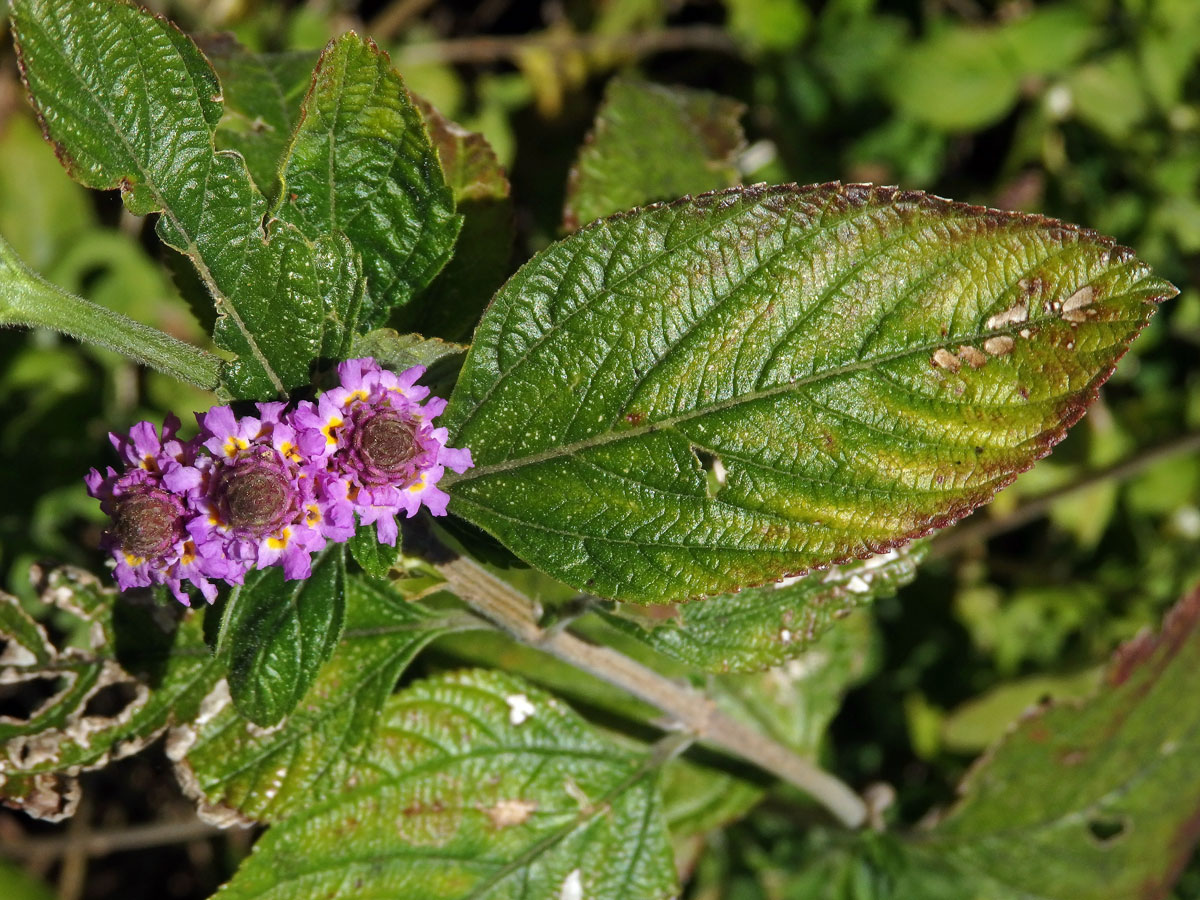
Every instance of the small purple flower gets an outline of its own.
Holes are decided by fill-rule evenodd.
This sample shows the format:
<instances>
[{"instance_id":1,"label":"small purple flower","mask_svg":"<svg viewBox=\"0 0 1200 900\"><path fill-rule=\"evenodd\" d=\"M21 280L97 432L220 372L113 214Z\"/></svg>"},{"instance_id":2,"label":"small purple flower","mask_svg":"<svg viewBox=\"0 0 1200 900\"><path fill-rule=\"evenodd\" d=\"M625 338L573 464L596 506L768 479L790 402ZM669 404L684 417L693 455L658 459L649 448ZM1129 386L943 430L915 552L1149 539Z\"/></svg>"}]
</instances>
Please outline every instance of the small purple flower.
<instances>
[{"instance_id":1,"label":"small purple flower","mask_svg":"<svg viewBox=\"0 0 1200 900\"><path fill-rule=\"evenodd\" d=\"M213 565L229 562L225 579L240 584L247 570L281 564L288 579L306 578L311 572L310 555L325 546L325 536L309 522L320 508L314 496L314 480L299 449L293 428L282 419L283 404L258 404L259 417L236 417L229 406L214 407L198 419L202 429L198 439L212 455L198 457L196 467L202 489L194 501L198 514L186 526L202 558Z\"/></svg>"},{"instance_id":2,"label":"small purple flower","mask_svg":"<svg viewBox=\"0 0 1200 900\"><path fill-rule=\"evenodd\" d=\"M461 473L472 465L470 451L446 447L447 429L432 426L432 420L443 412L447 401L429 395L429 389L415 384L426 370L418 365L398 374L383 369L371 358L349 360L339 365L340 386L324 393L316 403L301 403L293 417L303 449L314 458L325 458L328 471L346 483L346 493L362 525L375 524L379 541L394 546L398 532L396 517L400 512L412 518L423 504L435 515L445 515L449 496L436 486L447 466Z\"/></svg>"},{"instance_id":3,"label":"small purple flower","mask_svg":"<svg viewBox=\"0 0 1200 900\"><path fill-rule=\"evenodd\" d=\"M186 500L199 484L192 472L195 453L194 446L174 438L180 422L172 416L165 421L160 435L149 421L133 426L128 437L110 434L113 445L129 465L120 475L110 466L103 473L93 468L85 479L89 494L101 501L101 509L113 519L113 527L104 533L103 546L112 552L115 561L114 574L121 590L165 583L185 606L189 603L181 582L191 580L211 603L218 591L209 579L218 575L205 569L184 526L191 513Z\"/></svg>"}]
</instances>

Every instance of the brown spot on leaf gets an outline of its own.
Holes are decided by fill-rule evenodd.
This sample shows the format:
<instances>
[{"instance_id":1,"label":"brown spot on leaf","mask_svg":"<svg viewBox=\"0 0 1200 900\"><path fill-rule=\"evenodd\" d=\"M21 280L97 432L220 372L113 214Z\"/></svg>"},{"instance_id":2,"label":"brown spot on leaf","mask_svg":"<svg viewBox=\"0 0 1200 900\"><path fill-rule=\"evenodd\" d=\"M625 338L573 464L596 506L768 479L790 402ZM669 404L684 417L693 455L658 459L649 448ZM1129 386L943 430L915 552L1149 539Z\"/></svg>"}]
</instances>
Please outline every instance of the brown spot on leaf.
<instances>
[{"instance_id":1,"label":"brown spot on leaf","mask_svg":"<svg viewBox=\"0 0 1200 900\"><path fill-rule=\"evenodd\" d=\"M499 800L496 805L485 810L494 827L501 828L515 826L524 823L537 808L537 802L518 799Z\"/></svg>"}]
</instances>

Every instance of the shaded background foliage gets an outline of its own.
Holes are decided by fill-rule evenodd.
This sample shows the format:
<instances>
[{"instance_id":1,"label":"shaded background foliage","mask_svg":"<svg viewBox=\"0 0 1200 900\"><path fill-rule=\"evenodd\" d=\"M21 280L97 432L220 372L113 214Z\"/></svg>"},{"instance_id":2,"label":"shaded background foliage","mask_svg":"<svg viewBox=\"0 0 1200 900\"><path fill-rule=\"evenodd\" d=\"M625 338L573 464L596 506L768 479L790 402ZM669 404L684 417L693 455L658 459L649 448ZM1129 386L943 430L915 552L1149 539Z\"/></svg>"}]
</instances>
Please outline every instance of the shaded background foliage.
<instances>
[{"instance_id":1,"label":"shaded background foliage","mask_svg":"<svg viewBox=\"0 0 1200 900\"><path fill-rule=\"evenodd\" d=\"M517 261L560 236L571 166L614 72L716 91L743 103L748 145L731 162L744 182L873 181L1080 222L1132 246L1183 294L1156 316L1087 417L1057 451L985 510L936 541L914 584L876 605L874 649L826 739L825 759L851 783L887 782L896 788L895 820L910 824L949 799L966 766L1031 702L1087 693L1113 647L1149 626L1200 576L1200 385L1193 361L1200 341L1200 298L1195 273L1200 237L1200 8L1193 0L1062 0L1044 3L971 0L644 0L428 2L377 3L170 2L149 4L194 33L231 31L250 48L315 50L349 26L373 36L389 51L409 86L449 117L485 134L509 169L517 226ZM48 333L0 332L0 571L5 589L30 601L29 563L47 559L99 569L100 512L85 495L79 475L96 462L106 432L175 409L205 409L213 398L110 354ZM187 340L202 342L205 332L159 262L167 254L146 222L124 212L116 196L90 194L70 181L36 131L6 43L0 73L0 230L32 267L63 287ZM767 802L705 854L689 890L693 898L806 897L794 872L812 849L783 806ZM249 839L239 835L139 853L136 873L119 853L91 862L87 883L71 895L71 862L32 859L69 896L207 896L243 855ZM95 777L93 808L79 815L92 830L114 829L187 811L165 768L139 758ZM412 675L460 663L464 649L448 639ZM1200 897L1200 866L1194 864L1176 890L1179 898ZM0 838L30 827L3 813Z\"/></svg>"}]
</instances>

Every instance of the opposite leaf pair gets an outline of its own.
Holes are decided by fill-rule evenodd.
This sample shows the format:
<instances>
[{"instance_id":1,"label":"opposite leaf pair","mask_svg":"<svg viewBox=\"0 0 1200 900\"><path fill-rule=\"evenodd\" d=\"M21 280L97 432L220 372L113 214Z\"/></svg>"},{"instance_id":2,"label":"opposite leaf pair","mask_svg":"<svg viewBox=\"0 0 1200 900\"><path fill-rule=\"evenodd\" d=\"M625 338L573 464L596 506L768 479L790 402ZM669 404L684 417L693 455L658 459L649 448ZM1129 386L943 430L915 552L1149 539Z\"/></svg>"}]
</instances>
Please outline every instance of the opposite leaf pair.
<instances>
[{"instance_id":1,"label":"opposite leaf pair","mask_svg":"<svg viewBox=\"0 0 1200 900\"><path fill-rule=\"evenodd\" d=\"M167 583L180 601L189 604L181 582L192 581L210 603L218 592L213 579L240 584L249 570L281 565L288 580L309 577L312 553L354 536L356 515L362 525L376 524L379 541L394 545L397 537L396 514L415 515L423 503L434 515L444 515L449 497L436 486L447 465L460 474L472 465L470 451L446 447L447 431L432 424L446 403L415 383L426 370L418 365L398 375L383 369L373 359L354 359L339 365L340 386L324 393L316 403L304 401L290 411L284 402L256 403L258 415L238 417L229 406L219 406L198 417L201 433L189 442L177 440L178 419L168 418L160 434L149 421L137 424L127 437L109 435L127 464L124 472L92 470L86 479L90 495L99 498L115 525L106 535L106 546L114 553L116 578L122 589Z\"/></svg>"}]
</instances>

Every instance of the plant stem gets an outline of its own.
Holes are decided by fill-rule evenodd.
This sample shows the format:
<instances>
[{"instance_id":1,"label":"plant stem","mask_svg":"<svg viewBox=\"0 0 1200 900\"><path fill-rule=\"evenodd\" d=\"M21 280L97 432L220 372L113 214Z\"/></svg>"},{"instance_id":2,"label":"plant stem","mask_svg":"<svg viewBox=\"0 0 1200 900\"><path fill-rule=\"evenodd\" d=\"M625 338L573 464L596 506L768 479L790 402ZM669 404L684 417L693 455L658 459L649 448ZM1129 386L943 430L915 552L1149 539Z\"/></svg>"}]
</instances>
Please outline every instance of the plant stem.
<instances>
[{"instance_id":1,"label":"plant stem","mask_svg":"<svg viewBox=\"0 0 1200 900\"><path fill-rule=\"evenodd\" d=\"M1200 452L1200 432L1189 432L1158 445L1141 450L1129 457L1114 464L1087 474L1078 480L1031 499L1005 515L994 518L983 518L944 532L932 540L931 553L936 556L949 556L965 548L1027 525L1047 514L1054 503L1063 498L1110 480L1124 480L1161 461L1183 454Z\"/></svg>"},{"instance_id":2,"label":"plant stem","mask_svg":"<svg viewBox=\"0 0 1200 900\"><path fill-rule=\"evenodd\" d=\"M543 629L538 625L531 600L472 560L459 556L436 564L449 584L470 607L511 636L615 686L668 714L696 737L755 764L807 792L847 827L858 828L867 820L866 805L846 784L778 743L723 713L710 698L690 687L674 681L612 649L588 643L564 629Z\"/></svg>"},{"instance_id":3,"label":"plant stem","mask_svg":"<svg viewBox=\"0 0 1200 900\"><path fill-rule=\"evenodd\" d=\"M618 35L564 35L548 34L469 37L409 45L398 50L395 54L401 64L444 63L488 63L513 60L530 51L544 51L555 55L568 52L592 53L637 58L663 52L686 50L706 50L734 55L738 52L736 45L721 28L707 25L694 25Z\"/></svg>"},{"instance_id":4,"label":"plant stem","mask_svg":"<svg viewBox=\"0 0 1200 900\"><path fill-rule=\"evenodd\" d=\"M6 241L0 236L0 326L45 327L105 348L197 386L211 390L218 386L221 360L216 356L155 329L76 296L50 283L28 268Z\"/></svg>"}]
</instances>

